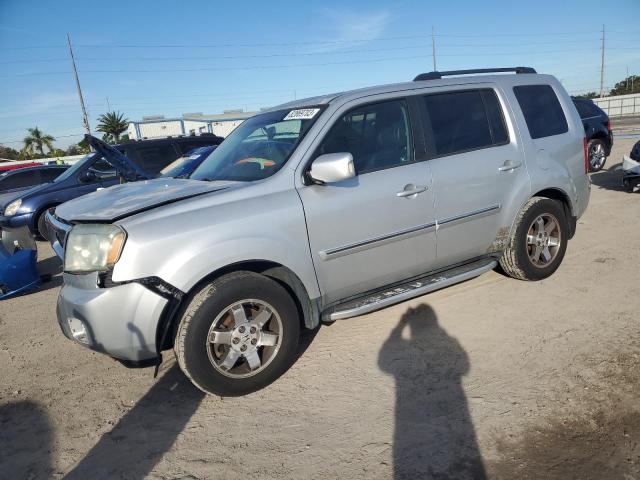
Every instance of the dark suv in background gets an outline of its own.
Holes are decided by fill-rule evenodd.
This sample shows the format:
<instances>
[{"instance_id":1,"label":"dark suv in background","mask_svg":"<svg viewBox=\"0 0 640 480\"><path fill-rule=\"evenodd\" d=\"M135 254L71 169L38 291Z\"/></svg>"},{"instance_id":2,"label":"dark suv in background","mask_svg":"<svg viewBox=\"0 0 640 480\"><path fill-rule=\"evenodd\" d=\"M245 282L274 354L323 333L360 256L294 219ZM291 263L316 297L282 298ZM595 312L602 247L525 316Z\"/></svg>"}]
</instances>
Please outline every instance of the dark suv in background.
<instances>
[{"instance_id":1,"label":"dark suv in background","mask_svg":"<svg viewBox=\"0 0 640 480\"><path fill-rule=\"evenodd\" d=\"M75 198L119 183L120 179L117 170L97 152L91 152L51 182L31 188L17 190L0 196L0 228L17 228L27 224L32 234L41 236L44 231L44 215L48 209ZM133 141L114 146L144 171L151 175L158 175L162 169L187 152L198 147L221 144L223 138L211 134L199 136L178 137Z\"/></svg>"},{"instance_id":2,"label":"dark suv in background","mask_svg":"<svg viewBox=\"0 0 640 480\"><path fill-rule=\"evenodd\" d=\"M587 141L587 147L589 162L589 168L592 173L601 170L604 166L606 159L609 155L613 144L613 136L608 115L591 100L577 97L571 97L577 109L583 123Z\"/></svg>"}]
</instances>

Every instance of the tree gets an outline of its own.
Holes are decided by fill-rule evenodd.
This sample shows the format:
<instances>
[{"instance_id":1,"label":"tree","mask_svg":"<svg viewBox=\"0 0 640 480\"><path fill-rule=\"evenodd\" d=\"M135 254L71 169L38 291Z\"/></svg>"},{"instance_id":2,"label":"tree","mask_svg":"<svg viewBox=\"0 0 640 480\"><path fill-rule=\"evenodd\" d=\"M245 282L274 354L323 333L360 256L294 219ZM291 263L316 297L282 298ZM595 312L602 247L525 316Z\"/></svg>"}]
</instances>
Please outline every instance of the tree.
<instances>
[{"instance_id":1,"label":"tree","mask_svg":"<svg viewBox=\"0 0 640 480\"><path fill-rule=\"evenodd\" d=\"M611 96L622 95L636 93L640 93L640 76L634 75L630 75L621 81L616 83L614 87L609 94Z\"/></svg>"},{"instance_id":2,"label":"tree","mask_svg":"<svg viewBox=\"0 0 640 480\"><path fill-rule=\"evenodd\" d=\"M13 160L18 159L19 155L18 151L10 147L0 146L0 158Z\"/></svg>"},{"instance_id":3,"label":"tree","mask_svg":"<svg viewBox=\"0 0 640 480\"><path fill-rule=\"evenodd\" d=\"M25 153L32 155L37 152L42 156L44 156L44 152L43 148L46 146L50 152L53 150L53 143L56 139L50 135L46 135L37 127L28 129L29 135L23 139Z\"/></svg>"},{"instance_id":4,"label":"tree","mask_svg":"<svg viewBox=\"0 0 640 480\"><path fill-rule=\"evenodd\" d=\"M103 138L114 141L111 143L120 143L120 135L128 129L129 120L120 112L113 111L101 115L98 119L99 123L96 129L106 135Z\"/></svg>"},{"instance_id":5,"label":"tree","mask_svg":"<svg viewBox=\"0 0 640 480\"><path fill-rule=\"evenodd\" d=\"M583 94L577 95L575 96L578 98L592 99L595 98L599 97L599 94L594 91L590 92L588 92Z\"/></svg>"}]
</instances>

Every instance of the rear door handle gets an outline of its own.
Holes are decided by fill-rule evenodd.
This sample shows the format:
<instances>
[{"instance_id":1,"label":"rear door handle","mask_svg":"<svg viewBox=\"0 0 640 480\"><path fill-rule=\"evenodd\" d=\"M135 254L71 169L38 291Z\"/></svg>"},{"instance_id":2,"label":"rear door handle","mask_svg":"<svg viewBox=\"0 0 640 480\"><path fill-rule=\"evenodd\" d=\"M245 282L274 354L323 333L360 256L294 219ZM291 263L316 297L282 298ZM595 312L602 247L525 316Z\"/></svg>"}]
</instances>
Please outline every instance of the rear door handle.
<instances>
[{"instance_id":1,"label":"rear door handle","mask_svg":"<svg viewBox=\"0 0 640 480\"><path fill-rule=\"evenodd\" d=\"M396 197L414 197L419 194L427 190L429 188L426 186L407 184L402 191L396 193Z\"/></svg>"},{"instance_id":2,"label":"rear door handle","mask_svg":"<svg viewBox=\"0 0 640 480\"><path fill-rule=\"evenodd\" d=\"M522 164L521 162L517 162L515 163L510 160L508 160L504 162L502 166L497 169L501 172L505 172L514 170L520 167Z\"/></svg>"}]
</instances>

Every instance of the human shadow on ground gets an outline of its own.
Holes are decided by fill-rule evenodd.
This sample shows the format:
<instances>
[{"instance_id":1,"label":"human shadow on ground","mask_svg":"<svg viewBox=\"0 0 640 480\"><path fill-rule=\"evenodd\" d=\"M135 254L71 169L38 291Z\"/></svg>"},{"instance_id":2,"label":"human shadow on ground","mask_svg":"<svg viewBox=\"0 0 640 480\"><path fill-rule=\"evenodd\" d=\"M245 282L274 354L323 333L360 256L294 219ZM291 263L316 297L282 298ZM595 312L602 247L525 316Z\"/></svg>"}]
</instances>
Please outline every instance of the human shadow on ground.
<instances>
[{"instance_id":1,"label":"human shadow on ground","mask_svg":"<svg viewBox=\"0 0 640 480\"><path fill-rule=\"evenodd\" d=\"M171 447L199 406L205 394L192 385L182 373L175 363L151 388L118 422L111 431L107 432L65 478L70 479L105 479L116 478L139 479L146 478L163 456Z\"/></svg>"},{"instance_id":2,"label":"human shadow on ground","mask_svg":"<svg viewBox=\"0 0 640 480\"><path fill-rule=\"evenodd\" d=\"M51 457L53 434L49 419L44 407L32 401L24 400L10 403L0 406L0 477L10 479L43 478L50 478L52 474L52 462Z\"/></svg>"},{"instance_id":3,"label":"human shadow on ground","mask_svg":"<svg viewBox=\"0 0 640 480\"><path fill-rule=\"evenodd\" d=\"M456 339L450 336L439 326L435 312L430 306L422 304L407 310L384 344L379 356L379 365L382 370L394 376L396 381L395 427L393 447L394 479L485 479L486 475L461 380L469 369L468 356Z\"/></svg>"}]
</instances>

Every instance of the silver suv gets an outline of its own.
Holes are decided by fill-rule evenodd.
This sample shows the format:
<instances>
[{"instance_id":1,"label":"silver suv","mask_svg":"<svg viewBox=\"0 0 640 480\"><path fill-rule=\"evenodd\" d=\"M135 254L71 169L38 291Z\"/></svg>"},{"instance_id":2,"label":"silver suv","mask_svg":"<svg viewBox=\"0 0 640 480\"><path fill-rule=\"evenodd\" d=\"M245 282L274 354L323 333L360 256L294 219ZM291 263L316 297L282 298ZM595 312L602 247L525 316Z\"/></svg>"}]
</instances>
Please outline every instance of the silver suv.
<instances>
[{"instance_id":1,"label":"silver suv","mask_svg":"<svg viewBox=\"0 0 640 480\"><path fill-rule=\"evenodd\" d=\"M47 216L54 249L64 257L64 282L56 309L63 334L84 346L109 355L130 366L159 365L162 351L173 348L182 371L203 391L226 396L241 395L264 387L284 373L294 360L301 329L361 315L479 275L500 265L507 275L524 281L548 278L559 266L590 196L582 123L569 95L553 76L539 75L529 67L433 73L419 75L413 82L370 88L300 100L274 108L244 121L203 163L189 179L159 179L115 186L65 203Z\"/></svg>"}]
</instances>

